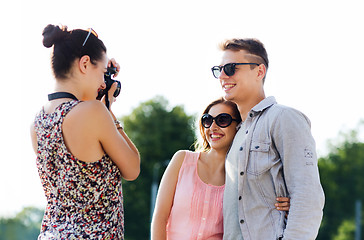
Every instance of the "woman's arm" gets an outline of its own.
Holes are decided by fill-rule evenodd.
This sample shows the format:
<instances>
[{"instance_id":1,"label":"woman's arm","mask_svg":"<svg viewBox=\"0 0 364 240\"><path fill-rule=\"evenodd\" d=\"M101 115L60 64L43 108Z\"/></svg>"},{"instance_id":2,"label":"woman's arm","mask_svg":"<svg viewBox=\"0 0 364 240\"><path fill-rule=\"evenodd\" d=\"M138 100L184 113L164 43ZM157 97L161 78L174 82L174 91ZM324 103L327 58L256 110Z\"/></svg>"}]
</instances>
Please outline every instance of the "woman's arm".
<instances>
[{"instance_id":1,"label":"woman's arm","mask_svg":"<svg viewBox=\"0 0 364 240\"><path fill-rule=\"evenodd\" d=\"M156 203L153 216L151 228L151 240L166 240L166 227L173 203L174 197L175 192L178 179L179 171L182 165L186 152L184 151L178 151L174 155L163 176L160 184L157 196Z\"/></svg>"},{"instance_id":2,"label":"woman's arm","mask_svg":"<svg viewBox=\"0 0 364 240\"><path fill-rule=\"evenodd\" d=\"M97 129L97 135L100 142L105 152L109 155L112 160L118 167L122 175L125 180L135 180L138 176L140 172L140 158L138 150L132 142L123 131L119 131L116 126L114 122L114 117L101 102L93 101L95 103L93 107L94 107L95 113L91 124Z\"/></svg>"},{"instance_id":3,"label":"woman's arm","mask_svg":"<svg viewBox=\"0 0 364 240\"><path fill-rule=\"evenodd\" d=\"M117 123L118 120L116 118L111 110L110 109L110 114L111 114L115 124L115 126L119 132L124 138L128 144L131 149L137 154L139 155L139 154L138 150L134 144L123 130L123 129L119 123Z\"/></svg>"},{"instance_id":4,"label":"woman's arm","mask_svg":"<svg viewBox=\"0 0 364 240\"><path fill-rule=\"evenodd\" d=\"M101 137L100 141L104 149L118 167L122 175L125 180L135 180L138 176L140 172L140 156L138 151L136 147L130 139L123 130L119 124L116 124L116 118L111 109L111 105L115 100L114 94L109 94L110 109L107 113L108 117L104 120L109 123L105 128L101 133ZM117 72L114 74L114 78L120 69L120 65L113 59L111 59L108 64L110 67L111 63L117 68ZM116 89L117 84L115 82L110 88L109 92L113 93ZM120 150L123 150L125 154L123 158L120 155ZM122 142L122 145L114 144L113 146L113 142L118 143ZM102 102L106 101L103 97ZM111 125L109 119L112 119Z\"/></svg>"}]
</instances>

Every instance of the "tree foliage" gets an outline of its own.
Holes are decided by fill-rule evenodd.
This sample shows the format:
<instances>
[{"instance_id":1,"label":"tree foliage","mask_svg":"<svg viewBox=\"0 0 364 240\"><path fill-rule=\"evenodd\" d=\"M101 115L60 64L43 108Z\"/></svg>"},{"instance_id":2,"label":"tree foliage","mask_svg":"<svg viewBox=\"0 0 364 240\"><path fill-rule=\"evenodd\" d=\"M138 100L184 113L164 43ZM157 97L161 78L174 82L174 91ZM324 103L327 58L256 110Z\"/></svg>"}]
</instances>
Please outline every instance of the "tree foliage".
<instances>
[{"instance_id":1,"label":"tree foliage","mask_svg":"<svg viewBox=\"0 0 364 240\"><path fill-rule=\"evenodd\" d=\"M317 239L323 240L332 239L352 239L351 237L345 238L343 236L349 236L352 231L350 223L354 222L355 216L355 204L356 200L364 201L364 143L359 141L358 137L359 133L356 129L346 134L342 134L343 142L331 147L332 148L328 156L319 159L319 164L321 181L324 189L326 198L325 202L324 215L319 235Z\"/></svg>"},{"instance_id":2,"label":"tree foliage","mask_svg":"<svg viewBox=\"0 0 364 240\"><path fill-rule=\"evenodd\" d=\"M4 218L0 218L0 240L18 240L33 239L37 239L40 232L41 222L43 217L44 211L40 209L33 207L26 207L14 217Z\"/></svg>"},{"instance_id":3,"label":"tree foliage","mask_svg":"<svg viewBox=\"0 0 364 240\"><path fill-rule=\"evenodd\" d=\"M349 240L354 239L355 227L355 222L352 220L344 220L338 228L336 236L334 236L333 240Z\"/></svg>"},{"instance_id":4,"label":"tree foliage","mask_svg":"<svg viewBox=\"0 0 364 240\"><path fill-rule=\"evenodd\" d=\"M125 131L137 147L141 156L141 173L137 180L123 183L124 202L125 214L125 234L127 239L132 239L136 240L143 239L147 239L150 233L151 207L151 185L153 180L159 183L162 174L165 168L165 164L173 155L177 150L184 149L190 149L195 140L194 117L186 115L182 106L176 106L169 109L167 100L162 97L155 97L154 99L141 103L138 107L134 109L130 115L122 118Z\"/></svg>"}]
</instances>

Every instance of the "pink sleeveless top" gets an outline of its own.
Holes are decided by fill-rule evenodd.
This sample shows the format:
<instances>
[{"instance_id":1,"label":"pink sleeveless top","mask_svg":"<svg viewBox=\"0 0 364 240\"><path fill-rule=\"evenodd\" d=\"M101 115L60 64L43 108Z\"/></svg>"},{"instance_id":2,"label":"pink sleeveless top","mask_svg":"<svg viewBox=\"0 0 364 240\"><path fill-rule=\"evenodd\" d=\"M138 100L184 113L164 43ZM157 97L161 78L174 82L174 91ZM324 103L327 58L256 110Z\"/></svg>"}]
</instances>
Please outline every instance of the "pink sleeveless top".
<instances>
[{"instance_id":1,"label":"pink sleeveless top","mask_svg":"<svg viewBox=\"0 0 364 240\"><path fill-rule=\"evenodd\" d=\"M197 171L197 162L201 153L187 151L185 157L184 161L179 172L178 180L175 193L174 200L167 226L167 240L197 240L195 239L201 240L205 239L214 240L221 240L223 237L223 199L224 185L220 186L214 186L203 182L199 177Z\"/></svg>"}]
</instances>

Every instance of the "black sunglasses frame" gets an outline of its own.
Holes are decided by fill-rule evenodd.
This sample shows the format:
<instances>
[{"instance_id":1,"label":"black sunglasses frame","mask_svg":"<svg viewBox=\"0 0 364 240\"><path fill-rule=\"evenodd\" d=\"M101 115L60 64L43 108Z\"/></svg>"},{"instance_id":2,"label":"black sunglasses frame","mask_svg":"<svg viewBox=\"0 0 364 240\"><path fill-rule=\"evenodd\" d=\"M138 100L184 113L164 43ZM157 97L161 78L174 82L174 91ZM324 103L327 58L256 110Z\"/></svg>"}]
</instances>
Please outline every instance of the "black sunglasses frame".
<instances>
[{"instance_id":1,"label":"black sunglasses frame","mask_svg":"<svg viewBox=\"0 0 364 240\"><path fill-rule=\"evenodd\" d=\"M261 64L255 63L229 63L222 66L215 66L211 68L212 72L214 77L218 79L221 75L222 70L224 70L225 74L230 77L231 76L235 75L236 65L254 65L258 66Z\"/></svg>"},{"instance_id":2,"label":"black sunglasses frame","mask_svg":"<svg viewBox=\"0 0 364 240\"><path fill-rule=\"evenodd\" d=\"M215 122L219 127L224 128L225 128L231 125L232 122L234 121L238 122L238 120L233 118L230 114L226 113L222 113L217 115L216 117L212 117L211 115L206 113L207 114L203 114L203 116L201 118L201 123L204 128L210 128L213 122L215 121ZM221 117L228 117L229 121L227 125L221 125L221 123L219 123L219 119L221 119ZM209 125L205 123L207 119L211 119L211 123Z\"/></svg>"}]
</instances>

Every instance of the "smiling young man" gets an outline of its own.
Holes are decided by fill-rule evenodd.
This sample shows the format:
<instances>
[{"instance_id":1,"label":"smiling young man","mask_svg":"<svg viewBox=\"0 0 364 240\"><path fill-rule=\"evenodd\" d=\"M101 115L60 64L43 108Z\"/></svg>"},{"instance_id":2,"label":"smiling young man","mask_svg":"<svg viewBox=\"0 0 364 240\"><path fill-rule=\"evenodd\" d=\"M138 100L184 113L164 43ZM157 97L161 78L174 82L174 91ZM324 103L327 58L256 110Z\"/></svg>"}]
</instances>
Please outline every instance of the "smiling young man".
<instances>
[{"instance_id":1,"label":"smiling young man","mask_svg":"<svg viewBox=\"0 0 364 240\"><path fill-rule=\"evenodd\" d=\"M226 178L223 204L224 224L224 239L264 240L289 239L316 239L322 218L322 212L324 204L324 194L320 181L314 140L311 134L309 119L302 113L292 108L277 104L274 97L265 97L264 88L264 82L269 63L266 51L262 43L255 39L232 39L225 42L220 46L223 53L221 65L212 68L214 76L219 79L226 99L235 102L239 109L243 121L239 130L236 135L226 159ZM288 216L272 207L277 197L290 197L290 210Z\"/></svg>"}]
</instances>

